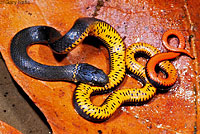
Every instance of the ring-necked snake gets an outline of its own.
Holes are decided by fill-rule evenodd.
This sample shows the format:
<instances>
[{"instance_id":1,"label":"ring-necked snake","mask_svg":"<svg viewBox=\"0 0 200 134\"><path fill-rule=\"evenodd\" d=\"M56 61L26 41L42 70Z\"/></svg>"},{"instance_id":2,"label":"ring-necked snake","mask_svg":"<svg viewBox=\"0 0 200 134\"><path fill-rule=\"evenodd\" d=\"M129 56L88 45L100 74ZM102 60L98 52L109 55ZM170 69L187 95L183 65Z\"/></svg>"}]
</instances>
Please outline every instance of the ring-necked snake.
<instances>
[{"instance_id":1,"label":"ring-necked snake","mask_svg":"<svg viewBox=\"0 0 200 134\"><path fill-rule=\"evenodd\" d=\"M77 82L85 83L93 85L103 86L108 82L108 78L106 74L101 70L93 66L86 63L75 64L63 66L54 66L44 65L37 62L33 60L28 56L27 51L28 47L31 45L40 43L45 45L48 44L53 51L57 53L67 53L71 49L77 45L86 35L84 27L88 27L89 23L84 21L86 19L79 19L75 24L69 32L62 37L59 31L51 27L45 26L35 26L23 29L14 36L11 42L11 47L10 49L12 58L17 67L22 71L32 77L43 80L63 80Z\"/></svg>"},{"instance_id":2,"label":"ring-necked snake","mask_svg":"<svg viewBox=\"0 0 200 134\"><path fill-rule=\"evenodd\" d=\"M73 48L87 36L94 36L103 41L108 49L110 57L110 72L108 75L108 80L103 72L87 64L87 67L81 68L83 64L79 64L64 66L71 71L64 70L68 81L77 81L81 82L74 91L73 101L76 111L83 117L88 120L95 122L99 122L104 121L110 117L116 110L119 107L126 102L139 102L149 100L156 92L156 88L163 88L172 86L175 82L177 77L176 71L173 65L168 61L164 61L158 50L150 45L143 43L136 43L127 48L125 55L125 47L121 37L115 29L107 23L101 20L93 18L79 18L69 32L62 37L58 31L52 28L44 26L32 27L20 31L13 39L11 45L11 55L16 65L24 72L33 77L46 80L54 80L55 76L58 80L58 75L63 81L63 74L58 74L62 71L55 71L56 66L48 66L37 63L27 56L26 50L29 45L33 43L48 43L55 52L62 53L67 52ZM135 75L141 79L143 84L143 88L125 89L115 91L111 94L109 96L101 106L95 106L90 99L91 95L93 95L104 92L108 92L120 83L121 83L125 75L126 67ZM150 59L145 67L136 61L135 54L142 53L150 57ZM163 36L163 42L166 48L170 47L165 39L172 34L177 36L181 41L184 37L180 37L178 31L175 30L171 33L169 32ZM174 58L182 53L192 56L183 49L185 47L185 43L181 44L180 50L174 52L170 52L171 58ZM87 82L81 73L81 80L76 78L81 71L92 73L98 74L93 76L92 82L87 77ZM155 69L157 64L167 75L167 79L160 79L157 75ZM103 87L93 86L88 84L99 85L104 85ZM36 73L39 67L41 69L39 73ZM88 65L91 70L87 71ZM62 69L61 65L58 69ZM173 82L167 82L172 80L173 78ZM103 79L107 79L104 82ZM89 74L85 75L88 77Z\"/></svg>"}]
</instances>

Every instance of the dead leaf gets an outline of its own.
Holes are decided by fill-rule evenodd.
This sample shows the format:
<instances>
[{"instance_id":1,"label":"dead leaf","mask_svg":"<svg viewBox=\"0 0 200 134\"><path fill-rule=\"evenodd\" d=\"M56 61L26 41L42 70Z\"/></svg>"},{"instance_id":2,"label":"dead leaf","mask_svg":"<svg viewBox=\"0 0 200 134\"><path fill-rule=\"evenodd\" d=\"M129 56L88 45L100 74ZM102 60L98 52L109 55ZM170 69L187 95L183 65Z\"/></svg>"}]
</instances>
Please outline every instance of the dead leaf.
<instances>
[{"instance_id":1,"label":"dead leaf","mask_svg":"<svg viewBox=\"0 0 200 134\"><path fill-rule=\"evenodd\" d=\"M173 62L178 71L179 79L175 85L166 93L159 93L150 101L140 106L124 106L117 110L115 114L107 121L100 124L96 124L88 121L79 116L74 109L72 102L73 91L77 85L69 82L51 82L34 79L24 74L16 68L10 57L10 42L13 36L20 30L29 26L42 25L46 25L59 29L63 35L70 29L76 19L80 17L97 15L94 16L105 21L112 25L118 31L122 37L126 37L124 41L127 47L136 42L142 42L152 44L163 52L167 52L161 44L161 38L164 32L168 29L178 29L184 34L186 41L186 49L193 52L196 58L200 47L195 48L194 44L199 42L199 38L190 43L189 38L191 33L196 34L191 28L191 22L197 23L199 19L195 20L191 20L190 15L193 10L197 13L192 15L193 18L200 18L196 14L200 12L194 9L191 5L198 8L199 1L196 5L189 1L177 1L156 0L152 1L148 0L142 1L126 1L118 0L114 1L108 0L102 1L100 0L96 1L90 0L84 1L80 0L70 1L50 1L30 1L30 4L1 4L0 7L1 12L0 17L1 21L0 28L0 49L7 66L11 74L16 81L45 115L52 129L53 133L57 134L64 133L146 133L191 133L195 132L196 114L196 106L200 107L195 98L199 87L197 81L198 73L197 58L195 62L186 56L181 56ZM81 62L86 62L104 70L107 74L109 70L108 53L102 44L98 44L99 48L88 44L80 44L77 48L70 52L66 58L58 62L53 55L49 48L39 45L35 45L29 49L29 55L35 60L44 64L55 65L63 65ZM141 87L135 79L126 76L125 80L117 89L132 87ZM104 102L106 95L93 97L93 103ZM188 2L191 7L188 8ZM193 62L196 65L192 66Z\"/></svg>"},{"instance_id":2,"label":"dead leaf","mask_svg":"<svg viewBox=\"0 0 200 134\"><path fill-rule=\"evenodd\" d=\"M10 126L4 122L0 121L0 133L3 134L23 134L20 132L14 128Z\"/></svg>"}]
</instances>

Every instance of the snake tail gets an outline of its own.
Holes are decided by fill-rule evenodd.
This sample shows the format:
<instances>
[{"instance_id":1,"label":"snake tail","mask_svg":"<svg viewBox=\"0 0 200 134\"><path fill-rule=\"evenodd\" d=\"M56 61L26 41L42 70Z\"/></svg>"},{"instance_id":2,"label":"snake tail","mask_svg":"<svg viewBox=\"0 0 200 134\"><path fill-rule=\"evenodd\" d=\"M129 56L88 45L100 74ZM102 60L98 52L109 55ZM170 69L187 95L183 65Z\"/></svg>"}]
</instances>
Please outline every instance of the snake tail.
<instances>
[{"instance_id":1,"label":"snake tail","mask_svg":"<svg viewBox=\"0 0 200 134\"><path fill-rule=\"evenodd\" d=\"M169 52L167 53L160 53L149 59L149 60L146 65L146 75L151 84L156 87L161 89L165 89L170 87L174 85L178 77L178 75L176 69L173 65L169 64L167 60L176 58L176 57L180 55L180 53ZM159 64L161 69L163 70L166 75L166 78L158 77L158 75L155 69L157 64Z\"/></svg>"},{"instance_id":2,"label":"snake tail","mask_svg":"<svg viewBox=\"0 0 200 134\"><path fill-rule=\"evenodd\" d=\"M174 85L177 79L178 75L176 70L174 66L170 66L164 62L163 62L161 66L163 71L167 74L166 76L168 77L164 78L158 77L158 76L155 69L157 64L158 64L163 61L166 60L174 59L183 53L184 54L194 59L193 55L192 55L184 49L186 44L185 43L185 39L183 35L180 31L173 29L169 29L171 30L168 30L163 34L162 41L165 48L171 52L159 54L154 56L147 62L146 67L146 73L147 77L152 84L156 87L159 88L164 88L162 89L168 88ZM168 39L170 35L171 36L174 35L178 38L179 42L179 44L178 48L176 48L172 46L168 43Z\"/></svg>"}]
</instances>

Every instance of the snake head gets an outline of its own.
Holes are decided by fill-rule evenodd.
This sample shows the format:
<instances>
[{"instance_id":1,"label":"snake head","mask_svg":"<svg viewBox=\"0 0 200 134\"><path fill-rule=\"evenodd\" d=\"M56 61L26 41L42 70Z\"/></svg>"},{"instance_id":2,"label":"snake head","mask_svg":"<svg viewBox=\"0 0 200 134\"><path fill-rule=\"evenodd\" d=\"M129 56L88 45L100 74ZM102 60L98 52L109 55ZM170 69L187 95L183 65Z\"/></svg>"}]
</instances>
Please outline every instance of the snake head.
<instances>
[{"instance_id":1,"label":"snake head","mask_svg":"<svg viewBox=\"0 0 200 134\"><path fill-rule=\"evenodd\" d=\"M79 64L79 67L76 74L76 78L75 79L80 82L92 85L99 86L103 86L109 82L109 80L108 76L103 72L104 71L93 66L86 63L81 63L83 64Z\"/></svg>"}]
</instances>

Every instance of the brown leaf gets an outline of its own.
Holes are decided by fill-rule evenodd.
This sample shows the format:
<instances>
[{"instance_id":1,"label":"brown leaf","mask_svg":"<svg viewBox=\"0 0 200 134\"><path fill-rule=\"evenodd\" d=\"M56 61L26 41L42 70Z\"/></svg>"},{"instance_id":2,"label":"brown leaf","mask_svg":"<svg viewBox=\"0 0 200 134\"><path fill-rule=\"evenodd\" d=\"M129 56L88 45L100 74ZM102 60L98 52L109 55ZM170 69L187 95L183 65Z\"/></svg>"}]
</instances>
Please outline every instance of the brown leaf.
<instances>
[{"instance_id":1,"label":"brown leaf","mask_svg":"<svg viewBox=\"0 0 200 134\"><path fill-rule=\"evenodd\" d=\"M3 134L23 134L20 132L14 128L10 126L4 122L0 121L0 133Z\"/></svg>"},{"instance_id":2,"label":"brown leaf","mask_svg":"<svg viewBox=\"0 0 200 134\"><path fill-rule=\"evenodd\" d=\"M80 17L96 15L96 17L109 23L119 32L122 37L126 37L124 41L127 47L136 42L145 42L153 45L163 52L167 52L161 44L161 38L164 32L168 29L178 29L184 34L186 41L186 49L190 51L189 37L192 32L191 27L187 4L183 1L175 2L177 1L156 0L152 1L148 0L142 1L125 1L119 0L113 1L109 0L103 1L100 0L96 1L91 0L83 1L50 1L31 1L30 4L0 4L1 13L0 16L1 21L0 32L0 50L11 74L18 83L45 115L52 129L55 134L66 133L156 133L191 133L195 131L194 128L196 120L196 110L194 84L198 84L196 78L195 70L192 65L192 60L186 56L182 56L173 62L178 71L179 78L176 84L171 88L169 92L161 94L157 94L151 101L141 106L124 106L117 110L115 114L106 122L99 124L89 122L77 114L72 104L72 96L76 85L69 82L51 82L34 79L24 74L16 68L10 57L10 42L13 36L20 30L29 26L42 25L48 25L60 30L63 35L70 29L76 19ZM100 49L88 44L80 44L77 48L70 52L68 56L59 62L55 58L49 48L39 45L35 45L29 49L29 55L35 60L44 64L55 65L62 65L86 62L104 70L107 74L109 70L108 53L101 43ZM127 76L118 89L134 87L140 87L139 83L134 79ZM107 95L92 97L94 103L97 104L104 101ZM194 52L194 41L191 48ZM189 8L191 12L196 9ZM190 5L195 5L189 1ZM195 50L194 55L197 53ZM199 42L199 37L197 41Z\"/></svg>"}]
</instances>

